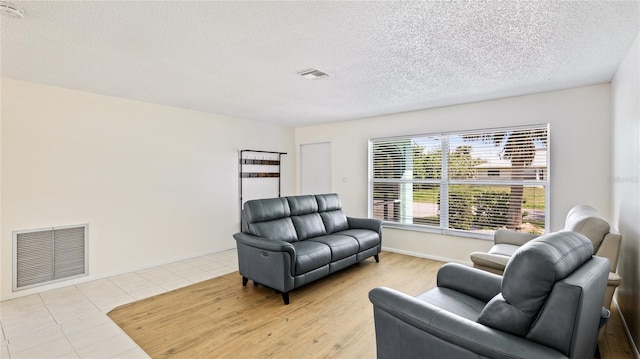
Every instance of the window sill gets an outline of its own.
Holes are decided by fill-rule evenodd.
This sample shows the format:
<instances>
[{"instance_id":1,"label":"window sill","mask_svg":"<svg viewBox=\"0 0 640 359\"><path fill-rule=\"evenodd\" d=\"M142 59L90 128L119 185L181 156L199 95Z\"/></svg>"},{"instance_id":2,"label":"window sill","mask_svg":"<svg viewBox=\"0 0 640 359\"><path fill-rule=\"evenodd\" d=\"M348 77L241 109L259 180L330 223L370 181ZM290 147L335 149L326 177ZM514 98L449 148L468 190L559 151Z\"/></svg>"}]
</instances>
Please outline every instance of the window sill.
<instances>
[{"instance_id":1,"label":"window sill","mask_svg":"<svg viewBox=\"0 0 640 359\"><path fill-rule=\"evenodd\" d=\"M398 223L396 222L388 222L383 222L383 227L386 228L428 233L439 234L443 235L460 237L471 238L482 240L493 241L493 234L489 233L482 233L465 231L459 230L445 229L420 225Z\"/></svg>"}]
</instances>

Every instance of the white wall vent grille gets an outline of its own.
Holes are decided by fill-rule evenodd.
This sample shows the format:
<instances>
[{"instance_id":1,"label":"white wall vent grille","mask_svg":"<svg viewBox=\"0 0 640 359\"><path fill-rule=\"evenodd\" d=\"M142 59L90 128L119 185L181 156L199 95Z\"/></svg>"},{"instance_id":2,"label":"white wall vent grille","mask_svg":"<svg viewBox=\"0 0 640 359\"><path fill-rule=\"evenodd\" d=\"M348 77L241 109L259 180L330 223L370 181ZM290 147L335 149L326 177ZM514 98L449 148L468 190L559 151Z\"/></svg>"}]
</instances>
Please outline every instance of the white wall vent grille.
<instances>
[{"instance_id":1,"label":"white wall vent grille","mask_svg":"<svg viewBox=\"0 0 640 359\"><path fill-rule=\"evenodd\" d=\"M18 231L13 232L14 245L13 256L13 290L20 290L64 280L87 275L87 234L88 224L83 225L59 227L38 230Z\"/></svg>"}]
</instances>

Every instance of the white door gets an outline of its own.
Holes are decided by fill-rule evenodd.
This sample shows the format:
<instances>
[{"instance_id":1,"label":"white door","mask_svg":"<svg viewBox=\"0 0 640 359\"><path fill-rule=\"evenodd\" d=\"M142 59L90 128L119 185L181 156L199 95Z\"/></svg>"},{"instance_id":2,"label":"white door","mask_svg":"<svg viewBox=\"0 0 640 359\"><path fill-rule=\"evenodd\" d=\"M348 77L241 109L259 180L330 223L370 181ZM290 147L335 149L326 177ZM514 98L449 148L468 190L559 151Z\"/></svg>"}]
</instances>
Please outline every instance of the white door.
<instances>
[{"instance_id":1,"label":"white door","mask_svg":"<svg viewBox=\"0 0 640 359\"><path fill-rule=\"evenodd\" d=\"M331 176L331 144L328 142L324 143L304 144L300 146L300 167L301 171L300 182L300 194L318 194L329 193L332 191Z\"/></svg>"}]
</instances>

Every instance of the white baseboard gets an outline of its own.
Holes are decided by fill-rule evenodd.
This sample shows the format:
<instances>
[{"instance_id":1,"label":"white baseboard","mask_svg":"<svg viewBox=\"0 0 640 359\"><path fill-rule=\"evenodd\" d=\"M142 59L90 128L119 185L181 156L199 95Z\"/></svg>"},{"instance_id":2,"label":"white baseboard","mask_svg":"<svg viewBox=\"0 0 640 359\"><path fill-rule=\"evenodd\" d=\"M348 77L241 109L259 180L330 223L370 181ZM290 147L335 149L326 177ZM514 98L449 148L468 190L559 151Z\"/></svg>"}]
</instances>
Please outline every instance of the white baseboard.
<instances>
[{"instance_id":1,"label":"white baseboard","mask_svg":"<svg viewBox=\"0 0 640 359\"><path fill-rule=\"evenodd\" d=\"M456 263L469 266L473 265L471 261L463 261L449 258L445 257L435 256L417 252L402 250L396 249L394 248L382 247L382 250L395 253L407 255L422 258L430 259L438 261Z\"/></svg>"},{"instance_id":2,"label":"white baseboard","mask_svg":"<svg viewBox=\"0 0 640 359\"><path fill-rule=\"evenodd\" d=\"M624 316L618 304L616 297L614 295L613 301L615 301L616 308L620 317L621 321L623 325L626 336L629 343L629 345L636 359L640 359L640 353L631 335L629 328L626 323Z\"/></svg>"}]
</instances>

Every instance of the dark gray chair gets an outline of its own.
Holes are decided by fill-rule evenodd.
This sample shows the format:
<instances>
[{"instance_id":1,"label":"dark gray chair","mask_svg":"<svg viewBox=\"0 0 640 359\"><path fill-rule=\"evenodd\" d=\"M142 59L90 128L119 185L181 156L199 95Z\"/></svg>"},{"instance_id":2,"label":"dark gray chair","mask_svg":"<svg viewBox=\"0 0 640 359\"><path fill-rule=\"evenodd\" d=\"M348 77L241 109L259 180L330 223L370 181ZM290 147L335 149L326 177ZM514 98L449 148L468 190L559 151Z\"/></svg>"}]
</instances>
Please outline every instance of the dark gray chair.
<instances>
[{"instance_id":1,"label":"dark gray chair","mask_svg":"<svg viewBox=\"0 0 640 359\"><path fill-rule=\"evenodd\" d=\"M601 318L608 317L608 311L602 307L610 264L606 258L593 256L593 246L588 238L576 232L557 232L531 240L518 249L508 262L503 276L456 264L445 264L438 272L437 287L415 297L387 288L374 288L368 295L374 307L377 351L378 358L581 358L593 358Z\"/></svg>"}]
</instances>

